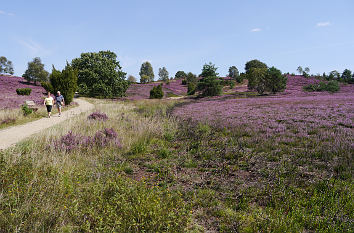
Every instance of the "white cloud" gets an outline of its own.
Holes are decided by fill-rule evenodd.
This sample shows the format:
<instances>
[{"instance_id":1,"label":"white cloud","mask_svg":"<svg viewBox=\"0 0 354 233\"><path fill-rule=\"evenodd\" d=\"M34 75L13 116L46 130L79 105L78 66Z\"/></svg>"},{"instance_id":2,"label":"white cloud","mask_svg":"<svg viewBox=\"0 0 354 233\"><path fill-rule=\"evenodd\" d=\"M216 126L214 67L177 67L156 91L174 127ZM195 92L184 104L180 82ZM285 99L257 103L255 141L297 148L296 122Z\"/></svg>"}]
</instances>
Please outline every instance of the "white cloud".
<instances>
[{"instance_id":1,"label":"white cloud","mask_svg":"<svg viewBox=\"0 0 354 233\"><path fill-rule=\"evenodd\" d=\"M52 52L49 50L44 48L44 47L37 43L32 40L25 40L19 39L18 42L20 44L28 50L32 57L33 56L45 56L50 54Z\"/></svg>"},{"instance_id":2,"label":"white cloud","mask_svg":"<svg viewBox=\"0 0 354 233\"><path fill-rule=\"evenodd\" d=\"M0 15L14 16L14 14L12 13L7 12L0 10Z\"/></svg>"},{"instance_id":3,"label":"white cloud","mask_svg":"<svg viewBox=\"0 0 354 233\"><path fill-rule=\"evenodd\" d=\"M320 22L315 25L318 27L326 27L331 25L331 23L327 21L328 22Z\"/></svg>"},{"instance_id":4,"label":"white cloud","mask_svg":"<svg viewBox=\"0 0 354 233\"><path fill-rule=\"evenodd\" d=\"M255 28L250 31L252 32L259 32L263 29L259 28Z\"/></svg>"}]
</instances>

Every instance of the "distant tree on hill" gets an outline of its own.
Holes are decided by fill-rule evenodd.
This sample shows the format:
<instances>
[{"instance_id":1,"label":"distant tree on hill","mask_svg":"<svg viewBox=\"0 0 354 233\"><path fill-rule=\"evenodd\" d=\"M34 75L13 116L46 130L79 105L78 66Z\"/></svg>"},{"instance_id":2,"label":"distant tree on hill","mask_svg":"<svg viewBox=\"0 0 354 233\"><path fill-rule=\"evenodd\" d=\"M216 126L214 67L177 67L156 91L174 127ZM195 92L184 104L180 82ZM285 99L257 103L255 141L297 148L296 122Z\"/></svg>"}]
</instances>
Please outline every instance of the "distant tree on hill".
<instances>
[{"instance_id":1,"label":"distant tree on hill","mask_svg":"<svg viewBox=\"0 0 354 233\"><path fill-rule=\"evenodd\" d=\"M249 61L245 64L245 68L246 74L248 74L252 68L263 68L267 69L268 68L266 64L256 59Z\"/></svg>"},{"instance_id":2,"label":"distant tree on hill","mask_svg":"<svg viewBox=\"0 0 354 233\"><path fill-rule=\"evenodd\" d=\"M137 80L133 75L129 75L128 77L128 81L132 83L136 83L137 81Z\"/></svg>"},{"instance_id":3,"label":"distant tree on hill","mask_svg":"<svg viewBox=\"0 0 354 233\"><path fill-rule=\"evenodd\" d=\"M53 92L55 93L59 90L64 97L65 101L66 104L70 104L73 100L74 94L77 89L78 75L78 71L74 69L71 65L67 63L66 68L61 71L55 69L54 65L53 64L52 72L49 77L50 83L51 83Z\"/></svg>"},{"instance_id":4,"label":"distant tree on hill","mask_svg":"<svg viewBox=\"0 0 354 233\"><path fill-rule=\"evenodd\" d=\"M339 80L341 76L339 72L336 70L334 70L330 72L329 77L330 80L335 80L333 79Z\"/></svg>"},{"instance_id":5,"label":"distant tree on hill","mask_svg":"<svg viewBox=\"0 0 354 233\"><path fill-rule=\"evenodd\" d=\"M169 80L169 74L166 68L164 67L160 68L159 67L159 72L158 74L160 78L160 80L165 81L165 82Z\"/></svg>"},{"instance_id":6,"label":"distant tree on hill","mask_svg":"<svg viewBox=\"0 0 354 233\"><path fill-rule=\"evenodd\" d=\"M253 68L249 69L247 74L248 84L248 89L253 90L257 90L258 93L263 94L266 89L266 84L267 68L263 68Z\"/></svg>"},{"instance_id":7,"label":"distant tree on hill","mask_svg":"<svg viewBox=\"0 0 354 233\"><path fill-rule=\"evenodd\" d=\"M48 77L49 73L44 69L44 64L42 64L41 60L39 57L35 57L32 62L28 62L28 67L23 76L28 82L34 82L35 85L37 85L37 82L44 82L48 81Z\"/></svg>"},{"instance_id":8,"label":"distant tree on hill","mask_svg":"<svg viewBox=\"0 0 354 233\"><path fill-rule=\"evenodd\" d=\"M187 85L189 83L197 83L198 79L197 79L196 75L190 72L186 75L186 81Z\"/></svg>"},{"instance_id":9,"label":"distant tree on hill","mask_svg":"<svg viewBox=\"0 0 354 233\"><path fill-rule=\"evenodd\" d=\"M237 80L237 79L240 75L239 76L239 72L236 66L230 66L228 72L229 70L228 76L235 80Z\"/></svg>"},{"instance_id":10,"label":"distant tree on hill","mask_svg":"<svg viewBox=\"0 0 354 233\"><path fill-rule=\"evenodd\" d=\"M304 71L308 74L309 74L310 70L310 68L309 67L305 67Z\"/></svg>"},{"instance_id":11,"label":"distant tree on hill","mask_svg":"<svg viewBox=\"0 0 354 233\"><path fill-rule=\"evenodd\" d=\"M140 82L143 83L153 82L154 80L154 74L153 69L150 63L151 62L145 61L147 62L144 62L141 66L139 74L141 78ZM146 81L146 77L145 79L142 79L143 74L144 75L149 77Z\"/></svg>"},{"instance_id":12,"label":"distant tree on hill","mask_svg":"<svg viewBox=\"0 0 354 233\"><path fill-rule=\"evenodd\" d=\"M298 66L297 70L300 75L304 74L303 73L303 68L300 66Z\"/></svg>"},{"instance_id":13,"label":"distant tree on hill","mask_svg":"<svg viewBox=\"0 0 354 233\"><path fill-rule=\"evenodd\" d=\"M342 74L341 77L341 81L348 82L352 79L352 73L349 69L345 69Z\"/></svg>"},{"instance_id":14,"label":"distant tree on hill","mask_svg":"<svg viewBox=\"0 0 354 233\"><path fill-rule=\"evenodd\" d=\"M214 63L213 65L210 61L208 64L204 64L202 69L202 73L199 75L202 77L208 77L217 76L220 74L216 72L218 68L214 66L216 65Z\"/></svg>"},{"instance_id":15,"label":"distant tree on hill","mask_svg":"<svg viewBox=\"0 0 354 233\"><path fill-rule=\"evenodd\" d=\"M276 67L272 67L268 69L266 79L266 89L274 93L279 92L285 90L287 81L287 79L286 75L282 75L281 71L275 68Z\"/></svg>"},{"instance_id":16,"label":"distant tree on hill","mask_svg":"<svg viewBox=\"0 0 354 233\"><path fill-rule=\"evenodd\" d=\"M5 57L3 56L1 56L0 59L0 74L9 74L13 75L14 74L14 70L13 67L12 62Z\"/></svg>"},{"instance_id":17,"label":"distant tree on hill","mask_svg":"<svg viewBox=\"0 0 354 233\"><path fill-rule=\"evenodd\" d=\"M175 75L175 79L179 79L184 78L187 76L185 72L183 71L177 71Z\"/></svg>"},{"instance_id":18,"label":"distant tree on hill","mask_svg":"<svg viewBox=\"0 0 354 233\"><path fill-rule=\"evenodd\" d=\"M124 95L129 85L129 83L125 78L126 73L122 71L122 68L117 60L117 56L114 52L108 51L99 51L98 53L94 52L82 53L80 57L72 60L72 67L78 71L78 78L79 92L82 94L94 97L94 96L98 96L107 98L120 97Z\"/></svg>"}]
</instances>

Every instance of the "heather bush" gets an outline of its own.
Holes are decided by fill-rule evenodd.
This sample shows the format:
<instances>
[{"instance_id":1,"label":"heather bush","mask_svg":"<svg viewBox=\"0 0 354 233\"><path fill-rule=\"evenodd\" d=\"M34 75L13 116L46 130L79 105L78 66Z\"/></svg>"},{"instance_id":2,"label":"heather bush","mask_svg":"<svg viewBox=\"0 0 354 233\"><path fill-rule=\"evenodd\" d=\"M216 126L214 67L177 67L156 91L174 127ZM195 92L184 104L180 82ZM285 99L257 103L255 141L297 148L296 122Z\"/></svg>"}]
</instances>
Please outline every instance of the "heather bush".
<instances>
[{"instance_id":1,"label":"heather bush","mask_svg":"<svg viewBox=\"0 0 354 233\"><path fill-rule=\"evenodd\" d=\"M162 89L162 84L157 85L159 86L155 86L151 89L150 94L150 99L159 99L163 98L164 94L163 90Z\"/></svg>"},{"instance_id":2,"label":"heather bush","mask_svg":"<svg viewBox=\"0 0 354 233\"><path fill-rule=\"evenodd\" d=\"M99 120L104 121L108 120L108 115L107 117L106 113L101 112L97 111L92 113L88 116L89 121L90 120Z\"/></svg>"},{"instance_id":3,"label":"heather bush","mask_svg":"<svg viewBox=\"0 0 354 233\"><path fill-rule=\"evenodd\" d=\"M30 88L18 88L17 90L16 88L16 93L19 95L30 95L32 91L32 89Z\"/></svg>"}]
</instances>

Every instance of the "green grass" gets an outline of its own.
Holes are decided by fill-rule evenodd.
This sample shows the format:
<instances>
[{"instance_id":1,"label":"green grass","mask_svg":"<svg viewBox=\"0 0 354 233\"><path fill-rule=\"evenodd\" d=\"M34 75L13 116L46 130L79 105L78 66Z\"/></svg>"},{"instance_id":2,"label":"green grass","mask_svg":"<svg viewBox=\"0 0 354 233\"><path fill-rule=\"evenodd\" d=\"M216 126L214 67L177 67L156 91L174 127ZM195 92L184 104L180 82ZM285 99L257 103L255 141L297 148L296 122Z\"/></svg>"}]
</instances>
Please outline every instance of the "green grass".
<instances>
[{"instance_id":1,"label":"green grass","mask_svg":"<svg viewBox=\"0 0 354 233\"><path fill-rule=\"evenodd\" d=\"M274 138L258 138L256 132L250 132L240 128L236 130L216 129L207 124L180 121L169 114L170 110L181 101L154 100L123 103L90 99L96 109L106 113L109 118L106 122L87 121L87 112L21 143L15 147L0 152L0 232L205 232L351 232L353 215L353 189L350 159L350 151L341 151L334 153L321 149L321 145L313 145L310 139L300 139L290 143L285 142L275 146ZM56 140L69 131L90 137L103 128L115 128L123 147L108 146L103 148L96 147L89 150L82 148L69 152L57 152L51 146L51 141Z\"/></svg>"}]
</instances>

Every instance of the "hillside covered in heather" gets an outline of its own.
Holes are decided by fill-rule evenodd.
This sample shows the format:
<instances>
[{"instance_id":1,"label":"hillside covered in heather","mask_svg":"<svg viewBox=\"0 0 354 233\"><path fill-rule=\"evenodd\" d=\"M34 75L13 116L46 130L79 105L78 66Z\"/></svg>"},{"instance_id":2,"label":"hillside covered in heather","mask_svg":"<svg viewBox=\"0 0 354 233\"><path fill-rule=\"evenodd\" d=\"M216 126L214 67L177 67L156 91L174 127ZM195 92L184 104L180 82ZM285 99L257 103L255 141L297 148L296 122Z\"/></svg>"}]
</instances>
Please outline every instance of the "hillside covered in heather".
<instances>
[{"instance_id":1,"label":"hillside covered in heather","mask_svg":"<svg viewBox=\"0 0 354 233\"><path fill-rule=\"evenodd\" d=\"M34 101L37 104L42 104L43 96L45 95L45 91L43 87L30 84L22 77L10 76L0 76L0 109L11 108L16 108L22 105L25 101L30 100ZM17 95L16 90L16 89L20 88L30 88L33 90L29 96L25 96Z\"/></svg>"}]
</instances>

